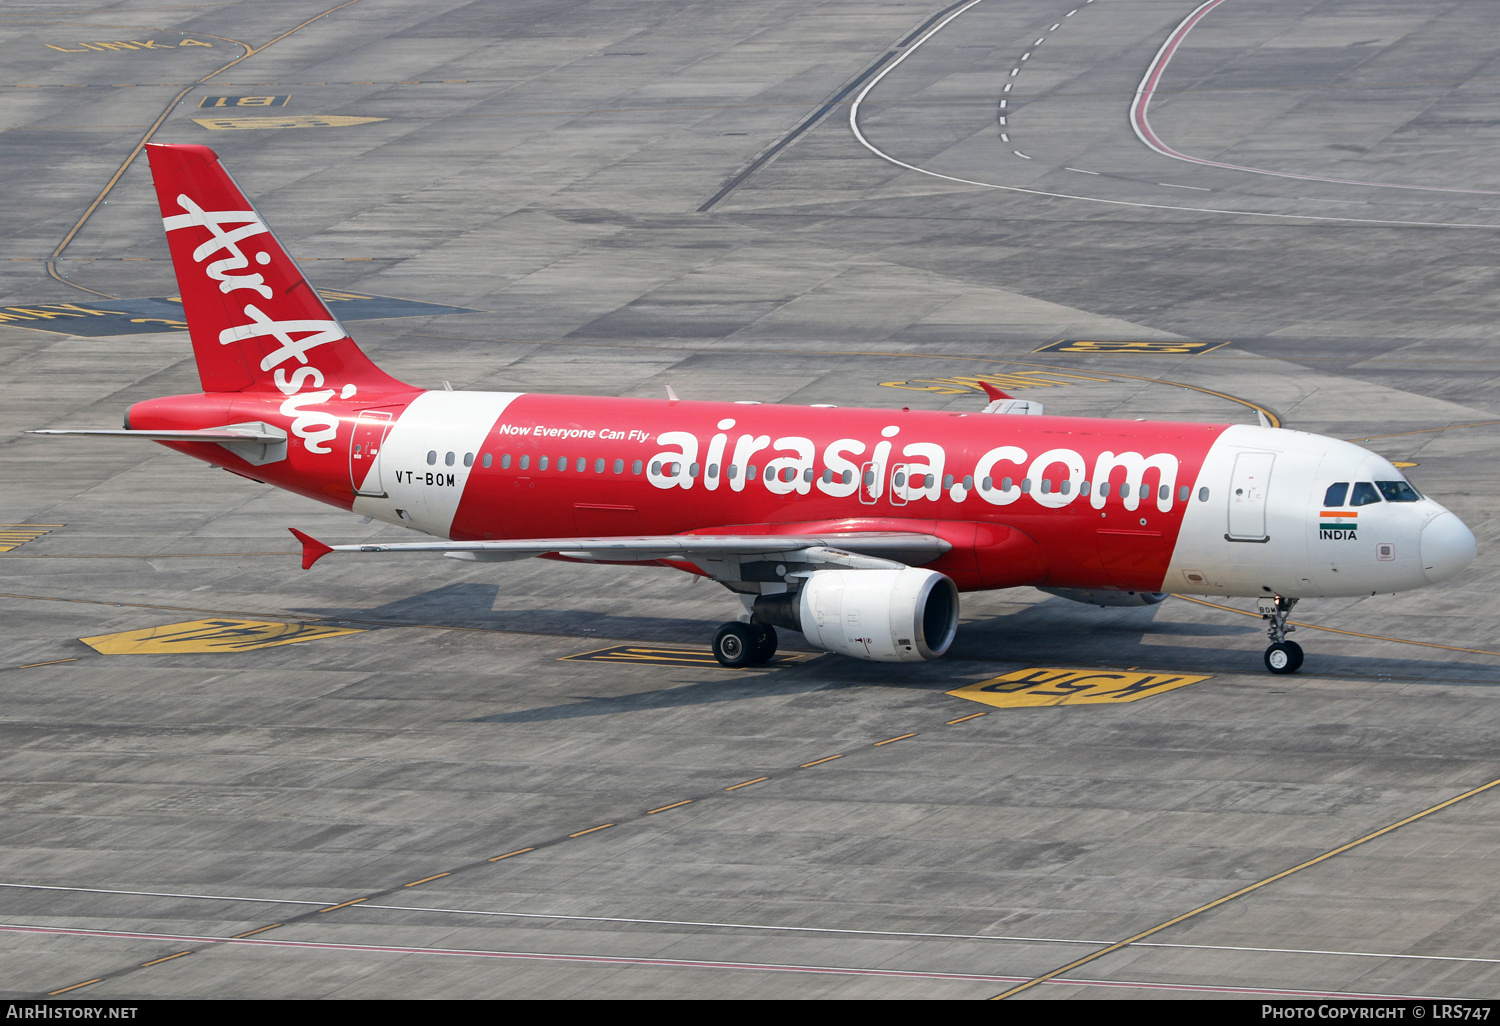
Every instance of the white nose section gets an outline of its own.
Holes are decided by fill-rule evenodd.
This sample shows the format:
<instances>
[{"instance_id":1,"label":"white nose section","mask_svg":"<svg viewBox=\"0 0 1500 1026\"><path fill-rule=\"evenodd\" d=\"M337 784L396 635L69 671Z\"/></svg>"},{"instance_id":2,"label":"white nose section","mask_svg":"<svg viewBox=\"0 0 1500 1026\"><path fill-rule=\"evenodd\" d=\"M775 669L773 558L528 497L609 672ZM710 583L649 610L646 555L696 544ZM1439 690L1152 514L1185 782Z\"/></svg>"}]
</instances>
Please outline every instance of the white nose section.
<instances>
[{"instance_id":1,"label":"white nose section","mask_svg":"<svg viewBox=\"0 0 1500 1026\"><path fill-rule=\"evenodd\" d=\"M1444 512L1425 526L1421 534L1420 549L1424 573L1429 582L1437 583L1453 577L1470 565L1476 554L1476 540L1469 528L1452 512Z\"/></svg>"}]
</instances>

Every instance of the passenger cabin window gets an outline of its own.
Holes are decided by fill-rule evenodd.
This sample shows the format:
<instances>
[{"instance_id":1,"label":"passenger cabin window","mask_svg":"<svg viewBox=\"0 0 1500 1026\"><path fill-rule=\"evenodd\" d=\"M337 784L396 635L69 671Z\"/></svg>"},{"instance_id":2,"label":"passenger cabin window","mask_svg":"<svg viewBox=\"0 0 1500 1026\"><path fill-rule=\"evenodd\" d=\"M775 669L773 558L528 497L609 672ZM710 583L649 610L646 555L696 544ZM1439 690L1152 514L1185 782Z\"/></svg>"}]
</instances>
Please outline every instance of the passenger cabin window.
<instances>
[{"instance_id":1,"label":"passenger cabin window","mask_svg":"<svg viewBox=\"0 0 1500 1026\"><path fill-rule=\"evenodd\" d=\"M524 470L529 469L530 459L529 455L522 455L519 460L519 469Z\"/></svg>"},{"instance_id":2,"label":"passenger cabin window","mask_svg":"<svg viewBox=\"0 0 1500 1026\"><path fill-rule=\"evenodd\" d=\"M1367 482L1357 482L1353 484L1349 505L1357 507L1380 502L1380 496L1374 484Z\"/></svg>"},{"instance_id":3,"label":"passenger cabin window","mask_svg":"<svg viewBox=\"0 0 1500 1026\"><path fill-rule=\"evenodd\" d=\"M463 460L464 467L472 467L475 458L473 453L466 453Z\"/></svg>"},{"instance_id":4,"label":"passenger cabin window","mask_svg":"<svg viewBox=\"0 0 1500 1026\"><path fill-rule=\"evenodd\" d=\"M492 454L488 453L483 454L482 463L483 467L487 469L491 467L493 462Z\"/></svg>"},{"instance_id":5,"label":"passenger cabin window","mask_svg":"<svg viewBox=\"0 0 1500 1026\"><path fill-rule=\"evenodd\" d=\"M539 457L538 466L538 470L544 471L548 469L549 458L545 456Z\"/></svg>"},{"instance_id":6,"label":"passenger cabin window","mask_svg":"<svg viewBox=\"0 0 1500 1026\"><path fill-rule=\"evenodd\" d=\"M1338 482L1329 486L1325 494L1324 507L1335 508L1344 505L1349 486L1349 482Z\"/></svg>"},{"instance_id":7,"label":"passenger cabin window","mask_svg":"<svg viewBox=\"0 0 1500 1026\"><path fill-rule=\"evenodd\" d=\"M1420 494L1407 482L1403 480L1377 481L1376 486L1387 501L1392 502L1414 502L1422 500Z\"/></svg>"},{"instance_id":8,"label":"passenger cabin window","mask_svg":"<svg viewBox=\"0 0 1500 1026\"><path fill-rule=\"evenodd\" d=\"M455 461L455 452L450 451L445 454L445 465L450 467L454 465Z\"/></svg>"},{"instance_id":9,"label":"passenger cabin window","mask_svg":"<svg viewBox=\"0 0 1500 1026\"><path fill-rule=\"evenodd\" d=\"M507 453L502 455L501 462L501 469L510 469L512 458L511 454Z\"/></svg>"},{"instance_id":10,"label":"passenger cabin window","mask_svg":"<svg viewBox=\"0 0 1500 1026\"><path fill-rule=\"evenodd\" d=\"M641 475L643 468L643 461L638 459L634 461L632 468L632 473L636 475Z\"/></svg>"},{"instance_id":11,"label":"passenger cabin window","mask_svg":"<svg viewBox=\"0 0 1500 1026\"><path fill-rule=\"evenodd\" d=\"M436 451L430 451L427 455L426 460L428 465L436 465L437 455Z\"/></svg>"}]
</instances>

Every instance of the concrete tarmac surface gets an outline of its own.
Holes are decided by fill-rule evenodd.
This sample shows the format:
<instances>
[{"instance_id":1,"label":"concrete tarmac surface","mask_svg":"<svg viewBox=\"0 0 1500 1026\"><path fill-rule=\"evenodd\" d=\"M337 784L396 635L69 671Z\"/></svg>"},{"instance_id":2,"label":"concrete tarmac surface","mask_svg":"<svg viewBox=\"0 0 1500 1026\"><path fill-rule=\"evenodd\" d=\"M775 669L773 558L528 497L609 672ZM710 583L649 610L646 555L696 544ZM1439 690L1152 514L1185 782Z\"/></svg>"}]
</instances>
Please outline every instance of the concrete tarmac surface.
<instances>
[{"instance_id":1,"label":"concrete tarmac surface","mask_svg":"<svg viewBox=\"0 0 1500 1026\"><path fill-rule=\"evenodd\" d=\"M993 997L1083 960L1015 998L1256 997L1354 994L1481 998L1500 993L1500 774L1498 317L1500 313L1500 8L1483 0L1223 0L1164 0L432 2L298 0L197 6L19 0L0 9L0 617L0 996L127 1000L158 997ZM758 671L726 671L706 657L713 630L740 610L727 590L666 570L376 555L299 569L289 525L334 543L407 536L144 444L22 435L27 428L115 427L131 402L199 389L186 336L158 306L110 305L177 294L145 159L122 165L144 138L212 145L332 307L380 296L467 312L373 305L350 333L393 376L430 387L521 390L977 411L981 375L1055 413L1256 423L1259 418L1367 444L1475 529L1480 557L1457 580L1422 591L1299 604L1301 674L1266 674L1263 629L1247 600L1099 610L1026 589L965 596L960 638L947 658L915 667L819 655L783 631L783 658ZM1155 676L1139 701L997 707L951 691L1032 670Z\"/></svg>"}]
</instances>

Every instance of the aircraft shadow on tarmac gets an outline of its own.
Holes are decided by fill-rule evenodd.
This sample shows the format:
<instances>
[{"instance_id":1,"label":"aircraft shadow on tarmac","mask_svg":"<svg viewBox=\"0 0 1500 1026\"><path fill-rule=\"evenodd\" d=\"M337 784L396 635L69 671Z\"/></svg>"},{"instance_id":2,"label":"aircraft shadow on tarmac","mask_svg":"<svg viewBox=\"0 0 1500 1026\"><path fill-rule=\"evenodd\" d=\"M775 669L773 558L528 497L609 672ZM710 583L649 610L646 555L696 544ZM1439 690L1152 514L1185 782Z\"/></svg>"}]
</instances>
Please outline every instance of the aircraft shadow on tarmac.
<instances>
[{"instance_id":1,"label":"aircraft shadow on tarmac","mask_svg":"<svg viewBox=\"0 0 1500 1026\"><path fill-rule=\"evenodd\" d=\"M500 586L477 583L456 583L370 608L351 607L302 609L296 611L367 626L434 626L575 637L588 642L587 634L603 638L708 646L719 623L693 619L641 616L618 616L579 609L493 609L500 593Z\"/></svg>"},{"instance_id":2,"label":"aircraft shadow on tarmac","mask_svg":"<svg viewBox=\"0 0 1500 1026\"><path fill-rule=\"evenodd\" d=\"M874 687L943 692L1004 668L975 667L974 663L1075 666L1103 665L1214 674L1263 674L1259 621L1224 624L1173 621L1171 607L1089 607L1058 598L1039 602L1020 611L968 620L944 660L914 664L878 664L829 655L810 661L774 663L726 676L715 667L705 679L627 695L604 697L581 696L564 704L474 718L471 722L520 723L617 714L855 687ZM428 625L574 637L584 645L613 638L707 648L718 621L664 617L609 615L574 609L494 610L500 586L459 582L376 607L305 610L332 618L366 625ZM1317 649L1318 632L1304 630L1300 639L1310 652L1301 678L1322 674L1378 681L1383 678L1500 687L1500 668L1448 660L1341 654ZM1167 638L1242 639L1235 647L1170 644ZM783 652L812 652L795 633L782 631Z\"/></svg>"},{"instance_id":3,"label":"aircraft shadow on tarmac","mask_svg":"<svg viewBox=\"0 0 1500 1026\"><path fill-rule=\"evenodd\" d=\"M1265 643L1262 623L1246 617L1242 623L1214 624L1173 620L1175 599L1154 607L1093 608L1059 598L1037 603L1020 612L965 622L947 655L949 659L1017 662L1127 666L1216 674L1262 674L1261 652ZM1293 638L1305 647L1308 657L1299 677L1326 675L1377 680L1384 677L1487 686L1500 685L1500 667L1444 658L1441 649L1406 648L1407 657L1394 655L1404 647L1371 639L1350 638L1303 628ZM1245 639L1236 643L1212 645L1170 644L1170 638ZM1351 641L1369 650L1370 654L1348 654Z\"/></svg>"}]
</instances>

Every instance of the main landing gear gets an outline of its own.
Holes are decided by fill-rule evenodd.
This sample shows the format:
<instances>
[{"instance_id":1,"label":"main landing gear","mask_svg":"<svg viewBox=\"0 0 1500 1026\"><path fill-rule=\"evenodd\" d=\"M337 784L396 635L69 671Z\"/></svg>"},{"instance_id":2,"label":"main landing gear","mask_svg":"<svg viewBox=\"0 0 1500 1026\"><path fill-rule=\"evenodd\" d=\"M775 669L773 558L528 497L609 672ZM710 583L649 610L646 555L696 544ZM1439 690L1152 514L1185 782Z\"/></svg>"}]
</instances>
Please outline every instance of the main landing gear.
<instances>
[{"instance_id":1,"label":"main landing gear","mask_svg":"<svg viewBox=\"0 0 1500 1026\"><path fill-rule=\"evenodd\" d=\"M1258 601L1258 608L1262 618L1268 621L1267 634L1272 643L1264 652L1264 661L1267 669L1274 674L1288 674L1296 672L1302 665L1304 657L1303 649L1296 643L1286 640L1286 634L1296 630L1296 626L1289 626L1286 621L1298 600L1277 595L1272 598L1263 598Z\"/></svg>"},{"instance_id":2,"label":"main landing gear","mask_svg":"<svg viewBox=\"0 0 1500 1026\"><path fill-rule=\"evenodd\" d=\"M713 651L717 660L725 667L734 668L763 664L773 657L777 648L777 636L774 627L767 624L730 622L725 624L717 631L713 644Z\"/></svg>"}]
</instances>

